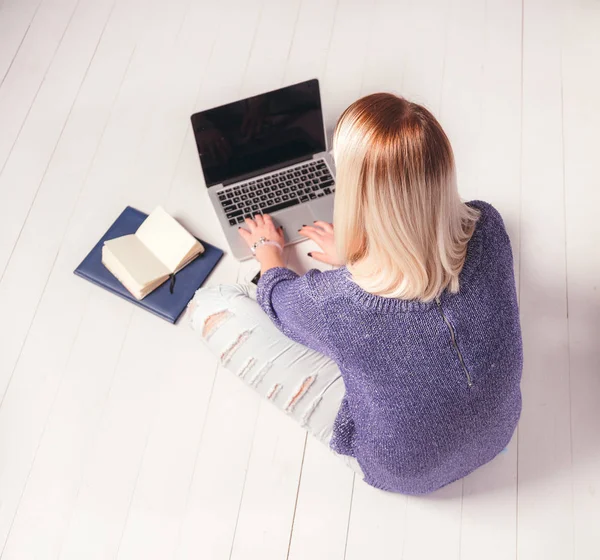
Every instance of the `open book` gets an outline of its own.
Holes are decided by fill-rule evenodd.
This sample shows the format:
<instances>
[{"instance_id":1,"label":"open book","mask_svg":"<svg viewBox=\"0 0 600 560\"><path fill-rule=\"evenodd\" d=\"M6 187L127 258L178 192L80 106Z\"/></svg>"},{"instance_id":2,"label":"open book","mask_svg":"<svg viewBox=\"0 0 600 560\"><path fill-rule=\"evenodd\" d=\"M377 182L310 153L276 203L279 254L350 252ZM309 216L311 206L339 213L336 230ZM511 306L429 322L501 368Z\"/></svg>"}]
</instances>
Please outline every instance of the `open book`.
<instances>
[{"instance_id":1,"label":"open book","mask_svg":"<svg viewBox=\"0 0 600 560\"><path fill-rule=\"evenodd\" d=\"M148 216L134 234L128 235L105 241L102 250L102 262L136 299L140 300L153 291L204 251L202 244L197 240L161 207L158 207Z\"/></svg>"}]
</instances>

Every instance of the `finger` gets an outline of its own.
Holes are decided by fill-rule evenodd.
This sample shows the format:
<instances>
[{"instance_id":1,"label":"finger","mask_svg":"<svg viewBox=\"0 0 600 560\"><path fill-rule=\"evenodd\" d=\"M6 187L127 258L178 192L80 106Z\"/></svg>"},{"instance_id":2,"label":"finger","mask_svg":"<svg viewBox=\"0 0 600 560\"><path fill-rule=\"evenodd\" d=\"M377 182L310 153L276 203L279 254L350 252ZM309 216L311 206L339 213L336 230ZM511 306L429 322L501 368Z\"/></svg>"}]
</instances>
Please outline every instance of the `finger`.
<instances>
[{"instance_id":1,"label":"finger","mask_svg":"<svg viewBox=\"0 0 600 560\"><path fill-rule=\"evenodd\" d=\"M328 264L334 264L333 260L330 256L325 253L319 252L310 252L309 251L308 256L318 261Z\"/></svg>"},{"instance_id":2,"label":"finger","mask_svg":"<svg viewBox=\"0 0 600 560\"><path fill-rule=\"evenodd\" d=\"M256 224L252 218L245 218L245 222L248 226L251 233L252 232L256 229L257 225Z\"/></svg>"},{"instance_id":3,"label":"finger","mask_svg":"<svg viewBox=\"0 0 600 560\"><path fill-rule=\"evenodd\" d=\"M322 234L322 231L319 229L313 226L308 225L304 225L297 231L302 232L307 232L311 231L318 234Z\"/></svg>"},{"instance_id":4,"label":"finger","mask_svg":"<svg viewBox=\"0 0 600 560\"><path fill-rule=\"evenodd\" d=\"M274 221L270 215L264 213L263 217L264 221L264 225L267 231L272 232L276 234L278 234L280 230L280 226L276 225Z\"/></svg>"},{"instance_id":5,"label":"finger","mask_svg":"<svg viewBox=\"0 0 600 560\"><path fill-rule=\"evenodd\" d=\"M284 230L283 226L279 226L276 230L276 236L278 237L278 241L283 247L285 244L285 239Z\"/></svg>"},{"instance_id":6,"label":"finger","mask_svg":"<svg viewBox=\"0 0 600 560\"><path fill-rule=\"evenodd\" d=\"M324 244L321 239L317 236L311 233L306 235L306 236L314 242L319 248L322 251L326 250Z\"/></svg>"},{"instance_id":7,"label":"finger","mask_svg":"<svg viewBox=\"0 0 600 560\"><path fill-rule=\"evenodd\" d=\"M329 233L333 233L333 224L322 221L318 220L314 222L315 225L321 228L325 231Z\"/></svg>"},{"instance_id":8,"label":"finger","mask_svg":"<svg viewBox=\"0 0 600 560\"><path fill-rule=\"evenodd\" d=\"M251 245L251 238L252 236L250 232L245 229L239 226L238 231L240 235L249 246Z\"/></svg>"},{"instance_id":9,"label":"finger","mask_svg":"<svg viewBox=\"0 0 600 560\"><path fill-rule=\"evenodd\" d=\"M256 214L254 217L257 227L265 226L264 225L264 219L262 215L260 214Z\"/></svg>"},{"instance_id":10,"label":"finger","mask_svg":"<svg viewBox=\"0 0 600 560\"><path fill-rule=\"evenodd\" d=\"M323 241L322 236L318 231L313 228L312 228L305 227L300 230L299 231L302 235L314 241L318 244L321 245L322 241Z\"/></svg>"}]
</instances>

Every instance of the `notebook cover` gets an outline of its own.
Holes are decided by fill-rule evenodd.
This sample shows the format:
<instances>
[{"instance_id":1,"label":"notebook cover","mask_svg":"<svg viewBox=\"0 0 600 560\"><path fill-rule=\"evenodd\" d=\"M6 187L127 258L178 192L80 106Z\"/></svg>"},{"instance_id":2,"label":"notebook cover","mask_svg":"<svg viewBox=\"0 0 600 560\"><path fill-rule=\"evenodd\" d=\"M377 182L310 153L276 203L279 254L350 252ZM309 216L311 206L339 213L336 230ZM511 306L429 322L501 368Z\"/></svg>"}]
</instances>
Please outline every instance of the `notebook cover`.
<instances>
[{"instance_id":1,"label":"notebook cover","mask_svg":"<svg viewBox=\"0 0 600 560\"><path fill-rule=\"evenodd\" d=\"M139 302L102 263L102 248L105 241L125 235L134 234L148 215L128 206L121 214L73 273L155 314L171 323L175 323L184 310L196 291L204 282L223 255L223 251L210 244L201 241L205 251L175 275L176 279L173 295L169 289L169 281L167 281Z\"/></svg>"}]
</instances>

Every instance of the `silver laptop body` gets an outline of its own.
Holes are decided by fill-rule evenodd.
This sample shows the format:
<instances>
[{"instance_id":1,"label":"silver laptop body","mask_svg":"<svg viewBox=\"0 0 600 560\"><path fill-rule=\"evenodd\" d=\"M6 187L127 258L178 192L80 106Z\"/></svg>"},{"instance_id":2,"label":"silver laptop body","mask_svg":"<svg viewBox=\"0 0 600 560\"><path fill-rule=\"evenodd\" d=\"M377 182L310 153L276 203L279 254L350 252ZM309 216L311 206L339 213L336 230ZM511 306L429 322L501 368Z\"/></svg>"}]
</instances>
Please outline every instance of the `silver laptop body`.
<instances>
[{"instance_id":1,"label":"silver laptop body","mask_svg":"<svg viewBox=\"0 0 600 560\"><path fill-rule=\"evenodd\" d=\"M303 225L318 220L332 222L335 187L333 159L328 154L318 80L312 80L191 115L191 119L202 168L210 199L234 256L241 260L251 257L251 252L238 233L238 228L243 227L245 217L261 213L270 213L277 225L283 226L286 245L306 239L297 233Z\"/></svg>"}]
</instances>

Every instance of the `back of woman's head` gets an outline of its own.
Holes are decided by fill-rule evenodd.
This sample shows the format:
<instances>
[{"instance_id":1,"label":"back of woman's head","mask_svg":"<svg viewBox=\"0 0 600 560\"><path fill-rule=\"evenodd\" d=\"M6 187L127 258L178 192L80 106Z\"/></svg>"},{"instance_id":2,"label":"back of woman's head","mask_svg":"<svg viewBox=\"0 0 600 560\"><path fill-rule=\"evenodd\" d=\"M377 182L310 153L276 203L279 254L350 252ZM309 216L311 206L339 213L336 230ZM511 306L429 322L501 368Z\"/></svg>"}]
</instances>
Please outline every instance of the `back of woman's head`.
<instances>
[{"instance_id":1,"label":"back of woman's head","mask_svg":"<svg viewBox=\"0 0 600 560\"><path fill-rule=\"evenodd\" d=\"M355 102L342 114L335 129L333 146L337 172L334 222L337 252L346 263L355 282L368 292L382 296L429 301L437 297L446 289L457 293L459 286L459 274L463 266L468 242L479 212L462 203L457 192L453 153L448 139L438 122L427 109L391 94L380 93L367 96Z\"/></svg>"}]
</instances>

